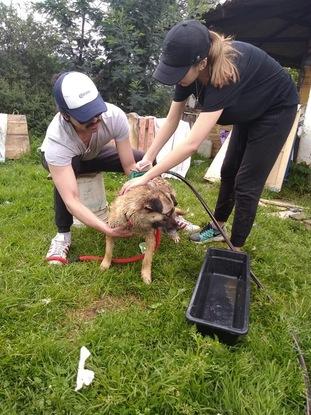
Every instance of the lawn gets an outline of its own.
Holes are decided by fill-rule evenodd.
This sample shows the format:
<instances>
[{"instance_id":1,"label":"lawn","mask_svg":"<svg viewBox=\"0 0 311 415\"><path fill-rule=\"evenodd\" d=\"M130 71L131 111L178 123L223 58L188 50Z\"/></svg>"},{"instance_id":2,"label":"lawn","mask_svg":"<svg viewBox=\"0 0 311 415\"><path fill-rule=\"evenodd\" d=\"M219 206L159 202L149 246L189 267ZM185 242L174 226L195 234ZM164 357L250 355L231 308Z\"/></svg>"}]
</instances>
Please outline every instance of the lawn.
<instances>
[{"instance_id":1,"label":"lawn","mask_svg":"<svg viewBox=\"0 0 311 415\"><path fill-rule=\"evenodd\" d=\"M153 283L147 287L140 278L140 263L114 266L105 273L100 272L98 263L74 263L61 267L50 267L43 261L53 233L52 186L39 162L38 156L34 150L32 156L0 165L0 316L1 320L0 345L0 415L70 414L77 415L109 414L131 415L154 414L261 415L304 415L305 391L303 377L291 336L293 330L298 334L307 365L311 366L310 318L311 314L310 258L311 234L302 224L291 219L283 220L269 215L274 208L259 207L254 227L245 247L251 258L251 268L267 289L259 290L252 284L249 334L232 348L210 337L203 337L184 317L207 247L190 243L183 233L179 246L164 237L153 261ZM103 255L104 237L90 229L74 228L71 258L81 254ZM187 218L203 225L208 219L199 202L185 185L174 180L180 206L188 211ZM192 165L187 177L203 196L209 206L213 209L217 196L218 184L209 185L202 178L209 161L204 160L200 165ZM86 366L96 373L92 384L78 392L74 391L80 347L84 345L92 352ZM311 213L310 195L301 192L298 184L295 188L286 185L279 195L265 192L265 198L283 198L305 207L306 212ZM109 201L113 198L125 178L118 174L106 174L105 181ZM139 239L118 242L116 256L138 254ZM274 298L272 303L267 297L267 292ZM217 242L213 247L226 247Z\"/></svg>"}]
</instances>

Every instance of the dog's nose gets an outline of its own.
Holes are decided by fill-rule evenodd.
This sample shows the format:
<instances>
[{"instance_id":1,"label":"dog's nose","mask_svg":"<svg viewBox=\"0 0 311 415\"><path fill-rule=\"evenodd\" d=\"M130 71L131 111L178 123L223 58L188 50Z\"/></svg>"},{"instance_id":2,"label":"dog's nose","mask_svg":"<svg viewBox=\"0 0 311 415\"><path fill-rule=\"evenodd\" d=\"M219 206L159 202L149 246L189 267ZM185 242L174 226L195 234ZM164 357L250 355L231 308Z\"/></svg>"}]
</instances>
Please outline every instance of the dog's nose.
<instances>
[{"instance_id":1,"label":"dog's nose","mask_svg":"<svg viewBox=\"0 0 311 415\"><path fill-rule=\"evenodd\" d=\"M152 224L152 228L157 229L157 228L161 228L161 227L165 226L165 222L164 221L160 222L159 221L157 222L153 222Z\"/></svg>"},{"instance_id":2,"label":"dog's nose","mask_svg":"<svg viewBox=\"0 0 311 415\"><path fill-rule=\"evenodd\" d=\"M170 217L166 219L165 222L164 226L167 231L174 230L176 230L178 227L178 225L176 221L173 217Z\"/></svg>"}]
</instances>

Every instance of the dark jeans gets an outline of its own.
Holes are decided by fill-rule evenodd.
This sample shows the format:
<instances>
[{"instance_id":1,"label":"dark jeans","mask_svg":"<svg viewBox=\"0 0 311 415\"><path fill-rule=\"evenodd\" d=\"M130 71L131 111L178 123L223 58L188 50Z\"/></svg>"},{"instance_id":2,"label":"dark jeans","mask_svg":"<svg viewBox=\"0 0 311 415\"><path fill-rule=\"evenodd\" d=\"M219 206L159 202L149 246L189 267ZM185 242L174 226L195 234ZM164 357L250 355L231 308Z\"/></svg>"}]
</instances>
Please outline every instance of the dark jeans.
<instances>
[{"instance_id":1,"label":"dark jeans","mask_svg":"<svg viewBox=\"0 0 311 415\"><path fill-rule=\"evenodd\" d=\"M239 247L243 246L251 230L255 217L259 200L267 178L288 136L296 114L297 106L292 106L268 112L258 119L246 124L234 125L228 148L221 170L221 184L215 211L215 217L218 221L226 222L235 205L235 211L232 228L231 241L234 246Z\"/></svg>"},{"instance_id":2,"label":"dark jeans","mask_svg":"<svg viewBox=\"0 0 311 415\"><path fill-rule=\"evenodd\" d=\"M97 158L90 160L81 160L80 156L77 156L72 159L72 167L76 176L81 174L101 172L101 171L112 172L124 172L116 148L112 146L106 145L99 158ZM55 222L59 232L69 232L70 228L73 223L73 218L71 214L67 209L65 204L55 186L54 187L54 198ZM137 162L141 160L144 154L143 152L137 150L133 150L134 159ZM44 168L48 170L48 166L43 153L42 154L42 163Z\"/></svg>"}]
</instances>

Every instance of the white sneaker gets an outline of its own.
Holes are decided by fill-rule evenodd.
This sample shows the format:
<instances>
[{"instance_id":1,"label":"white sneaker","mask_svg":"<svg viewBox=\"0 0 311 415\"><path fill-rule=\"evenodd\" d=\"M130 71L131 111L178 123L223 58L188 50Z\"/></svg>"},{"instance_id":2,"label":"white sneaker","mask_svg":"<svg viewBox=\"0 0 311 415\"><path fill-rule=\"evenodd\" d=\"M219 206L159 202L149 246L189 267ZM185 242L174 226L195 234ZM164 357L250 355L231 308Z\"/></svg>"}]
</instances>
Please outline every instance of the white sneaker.
<instances>
[{"instance_id":1,"label":"white sneaker","mask_svg":"<svg viewBox=\"0 0 311 415\"><path fill-rule=\"evenodd\" d=\"M201 229L200 226L194 224L187 220L182 216L181 215L177 215L175 219L175 220L177 223L177 228L178 230L182 230L190 234L197 232Z\"/></svg>"},{"instance_id":2,"label":"white sneaker","mask_svg":"<svg viewBox=\"0 0 311 415\"><path fill-rule=\"evenodd\" d=\"M71 234L72 233L69 232L65 233L57 233L57 235L52 239L50 247L46 256L46 260L47 260L49 264L56 265L62 265L67 263L67 255L70 248L71 242Z\"/></svg>"}]
</instances>

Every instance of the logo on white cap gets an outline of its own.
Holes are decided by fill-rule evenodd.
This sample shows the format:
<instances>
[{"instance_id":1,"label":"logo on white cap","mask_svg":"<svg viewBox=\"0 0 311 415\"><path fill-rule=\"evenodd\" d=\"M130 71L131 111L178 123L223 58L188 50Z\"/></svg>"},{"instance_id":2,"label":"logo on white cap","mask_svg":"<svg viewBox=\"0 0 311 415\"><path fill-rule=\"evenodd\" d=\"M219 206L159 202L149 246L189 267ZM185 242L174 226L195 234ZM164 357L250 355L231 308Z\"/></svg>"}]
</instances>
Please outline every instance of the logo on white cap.
<instances>
[{"instance_id":1,"label":"logo on white cap","mask_svg":"<svg viewBox=\"0 0 311 415\"><path fill-rule=\"evenodd\" d=\"M95 85L91 79L87 75L77 72L72 72L64 77L61 87L63 97L69 109L75 109L81 107L86 104L96 99L99 93Z\"/></svg>"}]
</instances>

